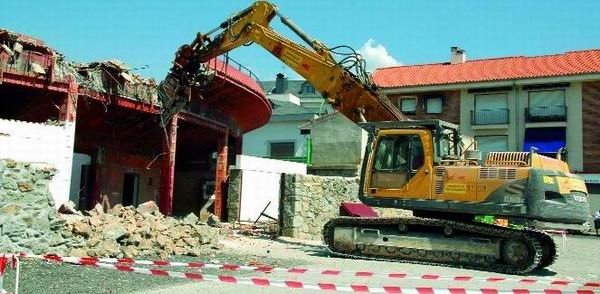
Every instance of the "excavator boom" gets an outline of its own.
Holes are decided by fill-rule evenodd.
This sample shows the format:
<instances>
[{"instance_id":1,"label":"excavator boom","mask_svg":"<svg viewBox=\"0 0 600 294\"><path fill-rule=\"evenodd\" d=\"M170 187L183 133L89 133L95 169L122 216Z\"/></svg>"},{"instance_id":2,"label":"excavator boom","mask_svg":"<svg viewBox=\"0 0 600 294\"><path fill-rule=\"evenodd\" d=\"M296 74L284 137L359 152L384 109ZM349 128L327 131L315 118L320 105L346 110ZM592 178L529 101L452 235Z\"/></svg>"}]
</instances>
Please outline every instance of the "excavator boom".
<instances>
[{"instance_id":1,"label":"excavator boom","mask_svg":"<svg viewBox=\"0 0 600 294\"><path fill-rule=\"evenodd\" d=\"M263 1L258 1L248 8L229 18L214 29L205 34L199 33L191 44L181 46L177 53L173 68L161 86L182 87L191 87L198 78L197 73L202 64L243 45L254 43L260 45L312 84L331 104L334 108L355 122L374 121L401 121L407 119L377 88L364 68L365 62L358 53L352 52L340 61L336 61L332 55L336 51L327 47L322 43L310 37L288 18L278 13L276 5ZM307 48L296 43L276 32L269 25L272 19L276 16L311 47ZM178 96L185 95L183 89L179 89L179 94L159 95L164 105L170 106L165 110L169 115L179 111L185 103L172 103Z\"/></svg>"}]
</instances>

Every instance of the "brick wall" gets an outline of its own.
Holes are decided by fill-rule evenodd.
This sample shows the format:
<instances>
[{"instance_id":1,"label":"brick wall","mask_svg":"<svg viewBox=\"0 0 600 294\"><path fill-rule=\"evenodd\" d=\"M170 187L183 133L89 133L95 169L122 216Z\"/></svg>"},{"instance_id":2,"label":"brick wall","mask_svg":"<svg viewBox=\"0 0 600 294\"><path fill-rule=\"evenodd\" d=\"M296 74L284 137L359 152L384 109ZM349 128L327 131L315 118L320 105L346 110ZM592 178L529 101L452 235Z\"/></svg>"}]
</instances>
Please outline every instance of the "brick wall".
<instances>
[{"instance_id":1,"label":"brick wall","mask_svg":"<svg viewBox=\"0 0 600 294\"><path fill-rule=\"evenodd\" d=\"M582 85L582 101L583 135L583 150L584 172L600 172L600 123L597 121L600 116L600 81L596 81L592 82L584 82Z\"/></svg>"},{"instance_id":2,"label":"brick wall","mask_svg":"<svg viewBox=\"0 0 600 294\"><path fill-rule=\"evenodd\" d=\"M439 119L453 123L458 124L460 123L460 91L445 91L441 92L434 92L413 94L409 93L402 94L388 95L391 101L398 107L400 107L399 102L402 97L411 96L417 97L417 108L415 114L406 114L409 118L418 120L425 119ZM426 113L425 105L427 97L444 97L442 114L430 114Z\"/></svg>"}]
</instances>

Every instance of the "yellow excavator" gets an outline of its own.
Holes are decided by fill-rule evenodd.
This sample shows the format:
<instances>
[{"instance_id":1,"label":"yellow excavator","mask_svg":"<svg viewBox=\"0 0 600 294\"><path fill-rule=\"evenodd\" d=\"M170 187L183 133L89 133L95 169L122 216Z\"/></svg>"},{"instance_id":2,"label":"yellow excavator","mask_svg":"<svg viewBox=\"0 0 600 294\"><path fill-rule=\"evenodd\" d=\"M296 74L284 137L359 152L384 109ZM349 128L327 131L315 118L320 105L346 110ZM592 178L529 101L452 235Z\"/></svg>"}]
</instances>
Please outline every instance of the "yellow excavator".
<instances>
[{"instance_id":1,"label":"yellow excavator","mask_svg":"<svg viewBox=\"0 0 600 294\"><path fill-rule=\"evenodd\" d=\"M549 266L557 257L555 244L551 237L539 229L547 227L573 229L585 224L588 211L588 193L581 178L569 172L569 167L564 161L530 152L490 152L483 161L475 143L466 145L456 125L438 120L409 120L378 89L365 69L365 61L347 45L331 48L309 36L288 18L280 14L276 6L268 2L258 1L246 9L230 17L216 28L205 33L198 33L192 43L184 45L177 51L173 67L159 87L159 96L163 106L163 121L169 120L171 116L185 106L193 89L206 85L211 77L205 63L242 45L257 43L310 82L334 108L364 128L370 136L362 166L359 199L369 206L411 210L414 217L394 218L366 218L338 217L328 222L323 228L323 238L332 254L347 257L447 265L518 274ZM302 46L274 31L269 24L276 16L309 46ZM475 221L481 215L493 216L497 222L491 224Z\"/></svg>"}]
</instances>

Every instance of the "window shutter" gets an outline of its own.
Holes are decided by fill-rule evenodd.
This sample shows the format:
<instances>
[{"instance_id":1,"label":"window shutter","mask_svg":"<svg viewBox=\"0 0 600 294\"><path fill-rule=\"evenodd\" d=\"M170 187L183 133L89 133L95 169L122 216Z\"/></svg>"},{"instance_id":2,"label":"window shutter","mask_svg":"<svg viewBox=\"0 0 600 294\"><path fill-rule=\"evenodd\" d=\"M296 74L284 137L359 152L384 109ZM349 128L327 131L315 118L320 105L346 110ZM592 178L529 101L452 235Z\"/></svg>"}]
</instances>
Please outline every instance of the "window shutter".
<instances>
[{"instance_id":1,"label":"window shutter","mask_svg":"<svg viewBox=\"0 0 600 294\"><path fill-rule=\"evenodd\" d=\"M485 158L488 152L508 151L508 143L507 136L476 136L475 139L477 141L479 149L482 153L482 158Z\"/></svg>"},{"instance_id":2,"label":"window shutter","mask_svg":"<svg viewBox=\"0 0 600 294\"><path fill-rule=\"evenodd\" d=\"M501 93L499 94L483 94L475 95L475 110L489 110L508 109L508 95L505 93Z\"/></svg>"},{"instance_id":3,"label":"window shutter","mask_svg":"<svg viewBox=\"0 0 600 294\"><path fill-rule=\"evenodd\" d=\"M529 92L529 107L534 107L555 106L565 106L565 90L549 90L547 91L533 91Z\"/></svg>"}]
</instances>

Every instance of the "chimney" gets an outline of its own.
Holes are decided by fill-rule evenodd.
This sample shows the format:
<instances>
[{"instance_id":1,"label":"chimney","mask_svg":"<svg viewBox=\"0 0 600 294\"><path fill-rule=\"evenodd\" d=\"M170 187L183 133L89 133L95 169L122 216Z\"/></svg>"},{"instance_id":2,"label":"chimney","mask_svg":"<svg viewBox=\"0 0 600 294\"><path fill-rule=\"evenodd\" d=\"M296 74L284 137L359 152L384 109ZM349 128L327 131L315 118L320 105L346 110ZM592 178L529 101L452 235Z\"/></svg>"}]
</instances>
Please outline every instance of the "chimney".
<instances>
[{"instance_id":1,"label":"chimney","mask_svg":"<svg viewBox=\"0 0 600 294\"><path fill-rule=\"evenodd\" d=\"M275 87L274 94L282 94L286 92L288 88L288 82L287 78L284 74L280 73L279 72L276 76Z\"/></svg>"},{"instance_id":2,"label":"chimney","mask_svg":"<svg viewBox=\"0 0 600 294\"><path fill-rule=\"evenodd\" d=\"M461 64L465 62L466 62L467 58L466 57L466 51L458 47L451 47L451 56L450 63L453 64Z\"/></svg>"}]
</instances>

